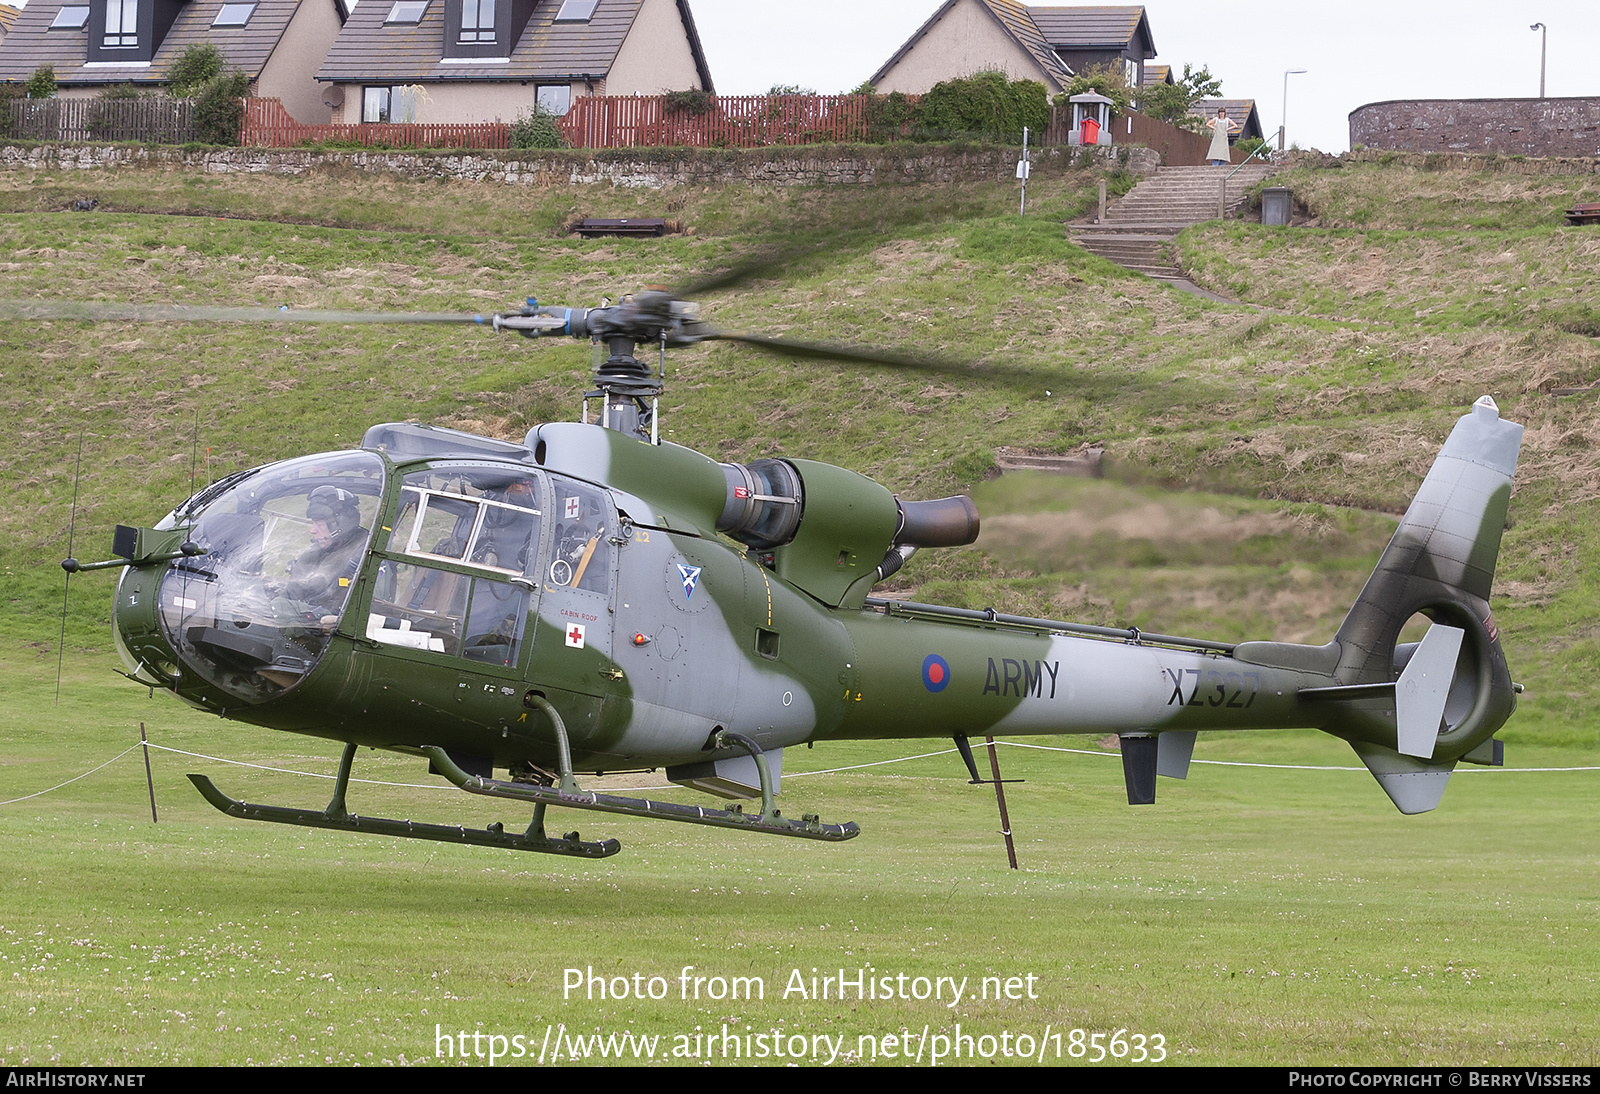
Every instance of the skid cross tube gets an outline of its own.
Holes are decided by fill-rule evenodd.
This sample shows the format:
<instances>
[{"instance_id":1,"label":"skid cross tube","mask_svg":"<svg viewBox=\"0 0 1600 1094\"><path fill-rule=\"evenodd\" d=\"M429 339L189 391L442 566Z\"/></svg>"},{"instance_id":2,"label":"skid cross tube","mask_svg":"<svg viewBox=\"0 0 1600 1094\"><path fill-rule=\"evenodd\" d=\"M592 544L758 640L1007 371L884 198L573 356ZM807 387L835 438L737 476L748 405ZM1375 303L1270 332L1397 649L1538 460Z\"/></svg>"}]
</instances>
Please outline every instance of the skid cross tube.
<instances>
[{"instance_id":1,"label":"skid cross tube","mask_svg":"<svg viewBox=\"0 0 1600 1094\"><path fill-rule=\"evenodd\" d=\"M814 815L805 815L798 821L782 817L774 807L771 815L751 816L737 807L725 810L603 794L590 791L567 792L556 788L499 781L469 774L454 763L443 749L436 746L424 746L422 750L445 777L459 788L470 793L534 803L540 805L591 810L644 818L665 820L834 842L849 840L860 833L856 823L824 824Z\"/></svg>"}]
</instances>

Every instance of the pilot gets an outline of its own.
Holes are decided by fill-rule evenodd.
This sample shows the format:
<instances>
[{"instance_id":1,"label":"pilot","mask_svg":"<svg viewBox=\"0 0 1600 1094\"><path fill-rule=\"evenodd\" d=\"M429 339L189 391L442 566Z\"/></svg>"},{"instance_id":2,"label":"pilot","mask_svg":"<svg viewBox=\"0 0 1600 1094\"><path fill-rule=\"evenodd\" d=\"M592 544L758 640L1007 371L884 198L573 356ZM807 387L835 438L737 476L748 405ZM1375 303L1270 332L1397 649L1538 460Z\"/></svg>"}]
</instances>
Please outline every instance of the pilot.
<instances>
[{"instance_id":1,"label":"pilot","mask_svg":"<svg viewBox=\"0 0 1600 1094\"><path fill-rule=\"evenodd\" d=\"M536 538L538 518L535 488L531 479L516 477L499 490L490 490L486 496L516 509L489 506L485 515L484 530L475 547L473 561L507 569L517 569L528 573Z\"/></svg>"},{"instance_id":2,"label":"pilot","mask_svg":"<svg viewBox=\"0 0 1600 1094\"><path fill-rule=\"evenodd\" d=\"M308 498L306 515L310 522L311 546L289 565L289 579L275 605L280 619L289 618L330 631L335 623L359 569L368 530L362 526L357 495L337 486L316 487Z\"/></svg>"}]
</instances>

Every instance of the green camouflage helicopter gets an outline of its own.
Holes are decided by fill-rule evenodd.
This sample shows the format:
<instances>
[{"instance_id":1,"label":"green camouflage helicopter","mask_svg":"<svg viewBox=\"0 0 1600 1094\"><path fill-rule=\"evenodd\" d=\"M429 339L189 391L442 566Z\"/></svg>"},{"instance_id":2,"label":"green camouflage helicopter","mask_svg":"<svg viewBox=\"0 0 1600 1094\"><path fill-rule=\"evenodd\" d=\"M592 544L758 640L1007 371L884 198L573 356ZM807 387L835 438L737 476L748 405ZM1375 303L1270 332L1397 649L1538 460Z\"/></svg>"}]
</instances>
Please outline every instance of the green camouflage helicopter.
<instances>
[{"instance_id":1,"label":"green camouflage helicopter","mask_svg":"<svg viewBox=\"0 0 1600 1094\"><path fill-rule=\"evenodd\" d=\"M1434 809L1457 762L1501 763L1497 731L1515 708L1515 693L1488 603L1523 427L1503 420L1487 395L1459 420L1349 615L1329 644L1228 643L874 598L871 590L920 550L973 543L980 521L969 498L910 502L853 471L793 457L728 464L659 438L666 349L722 338L785 354L918 366L928 363L895 355L721 332L700 321L696 305L669 291L646 291L599 309L528 306L491 317L114 306L12 309L25 318L481 323L527 336L588 339L605 349L580 421L537 425L521 444L408 422L372 426L359 448L299 458L234 474L200 490L151 527L118 527L109 562L62 562L68 573L120 566L113 616L115 645L132 679L223 717L345 743L334 795L325 811L243 804L191 774L204 797L231 817L586 857L611 856L620 844L545 833L547 808L580 809L833 841L855 837L858 826L783 816L776 804L784 748L834 739L953 737L971 768L971 734L1118 734L1130 805L1154 802L1156 775L1185 778L1197 731L1313 727L1347 740L1402 813ZM462 790L532 805L527 830L476 829L356 816L344 798L359 745L418 755ZM576 774L661 769L670 781L727 798L760 799L760 812L675 804L581 790ZM1397 644L1404 622L1421 612L1432 624L1419 643ZM660 352L655 368L634 356L644 346Z\"/></svg>"}]
</instances>

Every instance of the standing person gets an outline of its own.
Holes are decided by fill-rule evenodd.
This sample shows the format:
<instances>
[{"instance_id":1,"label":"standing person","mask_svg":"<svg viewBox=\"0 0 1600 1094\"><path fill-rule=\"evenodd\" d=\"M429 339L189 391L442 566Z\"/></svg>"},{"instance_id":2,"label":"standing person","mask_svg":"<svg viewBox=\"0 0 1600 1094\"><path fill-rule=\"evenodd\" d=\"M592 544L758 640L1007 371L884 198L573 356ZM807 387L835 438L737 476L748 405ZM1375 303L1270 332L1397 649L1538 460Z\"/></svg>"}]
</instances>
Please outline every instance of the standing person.
<instances>
[{"instance_id":1,"label":"standing person","mask_svg":"<svg viewBox=\"0 0 1600 1094\"><path fill-rule=\"evenodd\" d=\"M1213 129L1213 135L1208 154L1213 166L1226 166L1230 160L1229 135L1230 125L1225 108L1219 108L1215 117L1209 124Z\"/></svg>"}]
</instances>

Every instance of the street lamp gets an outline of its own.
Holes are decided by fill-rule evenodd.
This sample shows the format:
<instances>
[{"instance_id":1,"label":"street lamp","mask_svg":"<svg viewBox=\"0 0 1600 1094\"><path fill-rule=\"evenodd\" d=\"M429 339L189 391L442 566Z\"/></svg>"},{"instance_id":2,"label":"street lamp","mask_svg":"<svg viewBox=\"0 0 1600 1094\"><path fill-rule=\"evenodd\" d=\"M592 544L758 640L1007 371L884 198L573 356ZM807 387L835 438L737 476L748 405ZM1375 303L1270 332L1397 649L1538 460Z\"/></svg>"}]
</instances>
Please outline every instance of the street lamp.
<instances>
[{"instance_id":1,"label":"street lamp","mask_svg":"<svg viewBox=\"0 0 1600 1094\"><path fill-rule=\"evenodd\" d=\"M1531 25L1529 30L1539 30L1541 34L1540 90L1538 95L1542 100L1545 96L1545 73L1547 28L1544 23L1540 22Z\"/></svg>"},{"instance_id":2,"label":"street lamp","mask_svg":"<svg viewBox=\"0 0 1600 1094\"><path fill-rule=\"evenodd\" d=\"M1288 77L1293 74L1304 74L1309 70L1298 69L1296 70L1285 70L1284 75L1283 102L1283 119L1279 133L1279 150L1282 151L1285 147L1287 110L1287 91Z\"/></svg>"}]
</instances>

